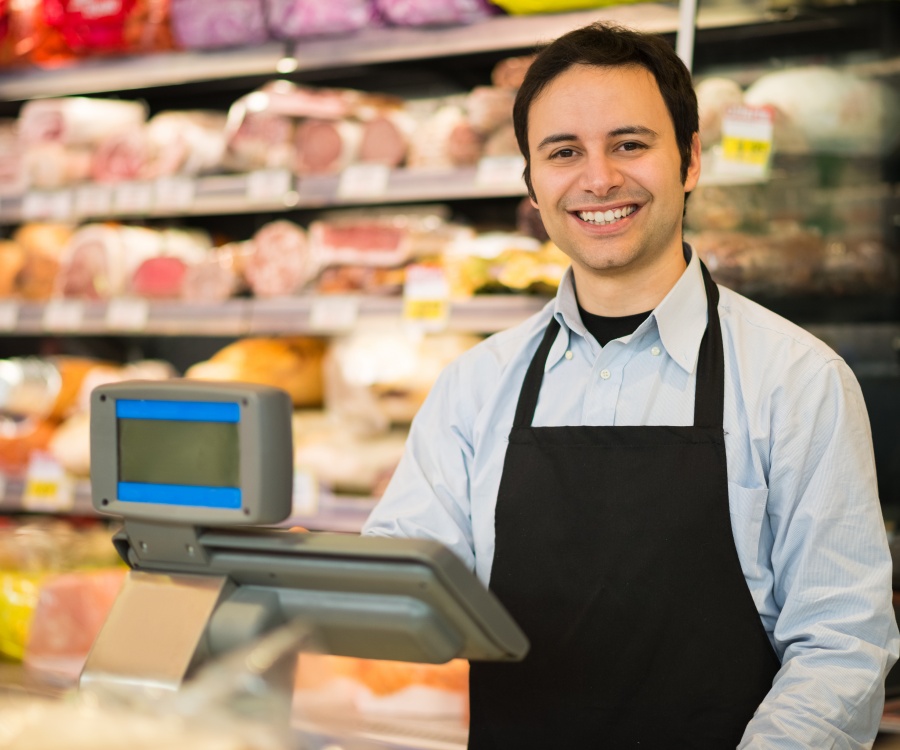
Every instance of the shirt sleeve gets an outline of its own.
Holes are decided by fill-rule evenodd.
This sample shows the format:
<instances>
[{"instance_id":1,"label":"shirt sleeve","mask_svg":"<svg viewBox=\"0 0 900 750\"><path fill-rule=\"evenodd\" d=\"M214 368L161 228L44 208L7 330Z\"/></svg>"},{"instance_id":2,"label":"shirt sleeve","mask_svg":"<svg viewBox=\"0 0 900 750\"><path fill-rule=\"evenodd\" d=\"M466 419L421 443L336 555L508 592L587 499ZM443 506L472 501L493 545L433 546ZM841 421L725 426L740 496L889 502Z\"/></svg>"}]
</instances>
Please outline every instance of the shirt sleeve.
<instances>
[{"instance_id":1,"label":"shirt sleeve","mask_svg":"<svg viewBox=\"0 0 900 750\"><path fill-rule=\"evenodd\" d=\"M774 538L770 562L774 576L773 596L780 609L773 636L783 663L770 691L749 724L739 747L756 750L780 748L855 749L870 747L878 728L884 701L884 677L898 656L898 633L892 605L891 562L878 495L869 421L859 385L846 363L834 359L817 368L812 377L795 380L801 388L775 390L770 404L771 424L768 514Z\"/></svg>"},{"instance_id":2,"label":"shirt sleeve","mask_svg":"<svg viewBox=\"0 0 900 750\"><path fill-rule=\"evenodd\" d=\"M433 539L447 546L473 571L475 563L470 513L469 471L473 454L471 426L474 417L471 394L460 399L459 368L452 365L442 372L413 421L403 456L383 496L370 515L361 532L366 535Z\"/></svg>"}]
</instances>

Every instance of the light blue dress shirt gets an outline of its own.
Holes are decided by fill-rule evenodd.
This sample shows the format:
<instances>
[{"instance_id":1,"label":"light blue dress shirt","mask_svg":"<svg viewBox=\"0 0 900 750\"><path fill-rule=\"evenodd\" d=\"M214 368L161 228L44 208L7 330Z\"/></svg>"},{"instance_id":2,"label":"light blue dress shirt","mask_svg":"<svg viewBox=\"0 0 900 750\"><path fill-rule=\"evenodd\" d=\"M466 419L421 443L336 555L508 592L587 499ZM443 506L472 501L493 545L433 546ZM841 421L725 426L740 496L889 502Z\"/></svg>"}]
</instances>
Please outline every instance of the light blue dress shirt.
<instances>
[{"instance_id":1,"label":"light blue dress shirt","mask_svg":"<svg viewBox=\"0 0 900 750\"><path fill-rule=\"evenodd\" d=\"M846 362L811 334L730 290L721 287L719 304L725 359L724 421L730 510L735 543L743 572L764 626L783 665L771 690L746 730L740 748L865 748L875 736L884 701L883 678L897 657L900 642L891 603L891 562L878 498L869 423L860 388ZM493 560L495 505L511 426L524 375L552 315L562 326L549 355L533 425L692 425L698 351L708 316L699 260L693 253L682 277L634 333L600 346L580 321L570 268L554 300L524 323L487 339L445 369L414 421L403 458L385 494L366 523L363 534L431 538L449 546L487 585Z\"/></svg>"}]
</instances>

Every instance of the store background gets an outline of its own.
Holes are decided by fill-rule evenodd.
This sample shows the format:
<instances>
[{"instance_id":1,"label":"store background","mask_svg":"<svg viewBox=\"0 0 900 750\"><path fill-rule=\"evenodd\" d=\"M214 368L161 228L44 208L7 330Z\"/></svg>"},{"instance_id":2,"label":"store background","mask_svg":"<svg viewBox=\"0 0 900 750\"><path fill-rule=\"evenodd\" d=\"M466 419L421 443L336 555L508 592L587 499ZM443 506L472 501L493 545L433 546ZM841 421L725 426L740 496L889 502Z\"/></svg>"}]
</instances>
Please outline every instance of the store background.
<instances>
[{"instance_id":1,"label":"store background","mask_svg":"<svg viewBox=\"0 0 900 750\"><path fill-rule=\"evenodd\" d=\"M860 379L872 422L881 499L889 533L900 518L900 11L897 2L701 1L695 31L678 27L692 9L686 4L569 2L565 12L510 14L542 3L416 2L365 1L319 2L164 0L10 0L0 3L0 466L0 569L0 646L13 679L63 685L73 672L116 582L101 579L111 563L107 529L90 512L84 394L100 381L133 376L273 377L290 386L295 399L298 475L293 523L313 529L355 532L390 474L412 415L442 365L480 338L522 320L545 303L564 265L523 203L524 190L503 107L534 44L601 18L687 40L696 82L705 87L704 178L689 203L688 233L720 280L814 332L845 357ZM384 674L358 664L338 669L373 690L357 707L368 721L435 718L451 748L465 722L459 672ZM770 174L741 181L717 172L720 115L736 102L779 104ZM289 134L308 121L297 95L341 91L317 104L346 108L338 128L348 160L302 167ZM79 119L60 96L141 103L139 121L103 137L70 135L104 114ZM388 165L360 159L354 145L373 115L383 115L408 140ZM371 699L419 684L450 700L430 707ZM206 144L231 135L226 153L169 159L195 131ZM199 111L219 113L184 126L198 131L147 128L160 113ZM294 112L258 119L262 90ZM181 273L212 280L182 296ZM98 603L93 611L72 609L88 590ZM133 271L152 260L138 280Z\"/></svg>"}]
</instances>

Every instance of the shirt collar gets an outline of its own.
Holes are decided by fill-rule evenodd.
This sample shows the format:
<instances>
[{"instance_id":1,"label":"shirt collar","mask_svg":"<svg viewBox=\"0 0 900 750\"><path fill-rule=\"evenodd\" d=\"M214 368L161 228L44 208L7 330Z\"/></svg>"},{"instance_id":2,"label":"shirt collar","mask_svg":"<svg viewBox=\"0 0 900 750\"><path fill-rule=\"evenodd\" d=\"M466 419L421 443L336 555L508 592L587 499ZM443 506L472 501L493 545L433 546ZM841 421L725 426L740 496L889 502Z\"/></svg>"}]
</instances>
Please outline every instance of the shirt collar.
<instances>
[{"instance_id":1,"label":"shirt collar","mask_svg":"<svg viewBox=\"0 0 900 750\"><path fill-rule=\"evenodd\" d=\"M688 263L684 273L652 313L659 332L660 340L668 355L686 372L693 373L698 359L700 344L707 325L707 301L699 257L691 249L689 245L684 244L684 250ZM568 351L571 332L590 340L578 311L573 272L570 265L562 277L553 306L553 314L560 323L561 330L548 355L545 371L549 371ZM635 334L645 327L643 323Z\"/></svg>"}]
</instances>

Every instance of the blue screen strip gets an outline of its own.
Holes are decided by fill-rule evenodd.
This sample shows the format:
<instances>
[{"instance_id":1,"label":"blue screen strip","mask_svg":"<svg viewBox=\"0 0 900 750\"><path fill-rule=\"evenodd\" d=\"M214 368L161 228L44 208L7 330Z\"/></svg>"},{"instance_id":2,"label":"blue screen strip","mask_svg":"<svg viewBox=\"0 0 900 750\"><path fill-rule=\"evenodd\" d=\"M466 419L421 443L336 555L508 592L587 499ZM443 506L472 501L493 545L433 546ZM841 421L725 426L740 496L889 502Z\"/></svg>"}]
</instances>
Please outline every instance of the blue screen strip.
<instances>
[{"instance_id":1,"label":"blue screen strip","mask_svg":"<svg viewBox=\"0 0 900 750\"><path fill-rule=\"evenodd\" d=\"M116 417L121 418L199 422L219 422L238 423L240 419L239 405L234 402L207 402L121 399L116 401Z\"/></svg>"},{"instance_id":2,"label":"blue screen strip","mask_svg":"<svg viewBox=\"0 0 900 750\"><path fill-rule=\"evenodd\" d=\"M241 506L241 489L234 487L215 487L126 482L118 482L117 499L126 502L195 507L227 509L239 510Z\"/></svg>"}]
</instances>

